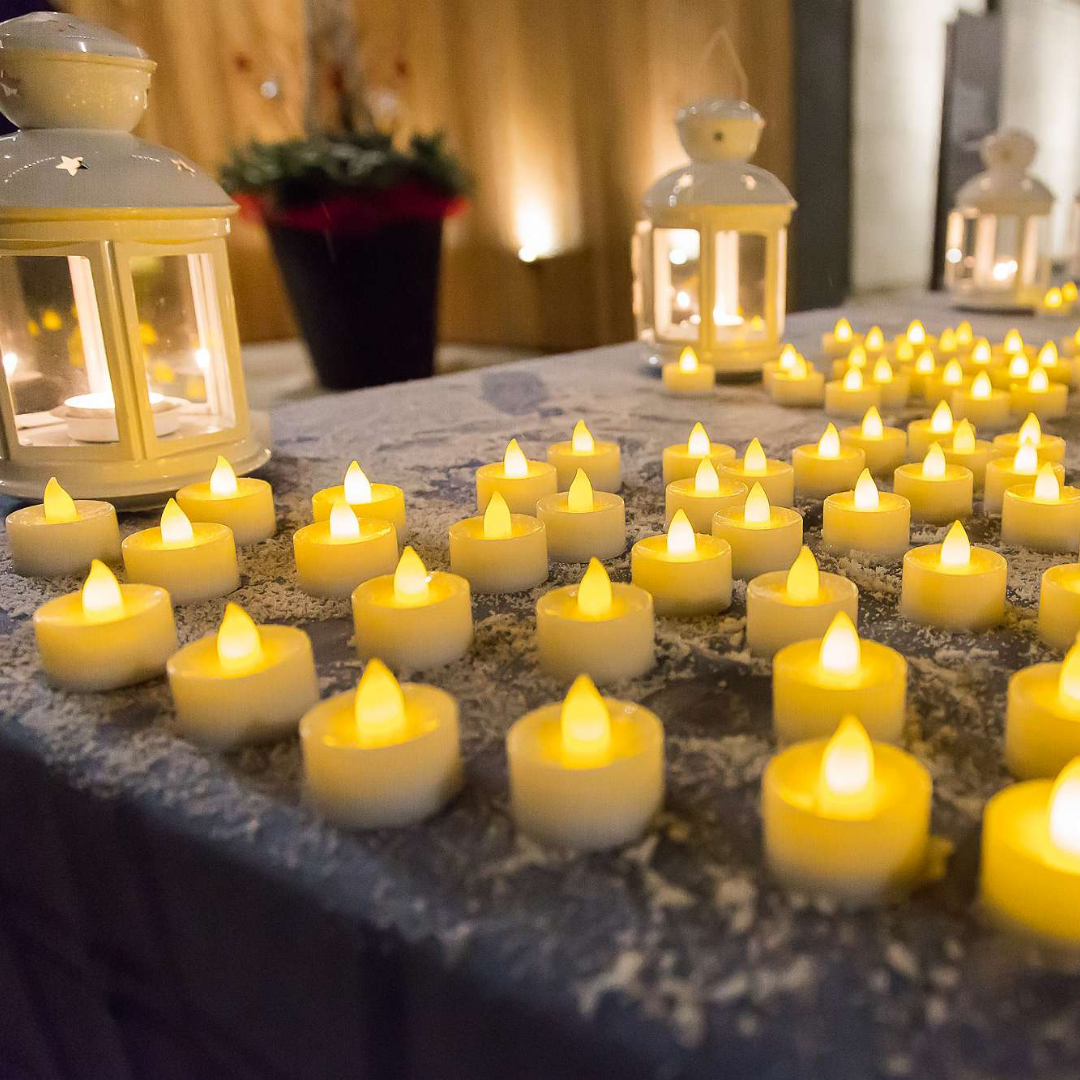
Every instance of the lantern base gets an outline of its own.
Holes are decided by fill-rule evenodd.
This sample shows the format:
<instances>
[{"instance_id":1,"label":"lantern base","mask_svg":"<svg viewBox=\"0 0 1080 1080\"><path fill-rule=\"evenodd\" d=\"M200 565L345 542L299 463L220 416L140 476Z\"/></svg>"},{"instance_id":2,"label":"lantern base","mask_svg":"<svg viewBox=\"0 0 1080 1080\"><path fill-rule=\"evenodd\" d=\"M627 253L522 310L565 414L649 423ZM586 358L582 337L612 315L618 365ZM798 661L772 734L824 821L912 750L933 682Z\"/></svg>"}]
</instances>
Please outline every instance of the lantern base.
<instances>
[{"instance_id":1,"label":"lantern base","mask_svg":"<svg viewBox=\"0 0 1080 1080\"><path fill-rule=\"evenodd\" d=\"M760 376L765 362L778 359L781 347L773 341L743 345L737 349L727 350L718 349L707 350L694 345L700 363L714 366L718 382L728 381L732 377L736 377L737 381L748 381L747 377ZM645 360L648 367L659 373L663 363L677 359L683 346L674 344L659 344L646 340L641 340L645 353Z\"/></svg>"}]
</instances>

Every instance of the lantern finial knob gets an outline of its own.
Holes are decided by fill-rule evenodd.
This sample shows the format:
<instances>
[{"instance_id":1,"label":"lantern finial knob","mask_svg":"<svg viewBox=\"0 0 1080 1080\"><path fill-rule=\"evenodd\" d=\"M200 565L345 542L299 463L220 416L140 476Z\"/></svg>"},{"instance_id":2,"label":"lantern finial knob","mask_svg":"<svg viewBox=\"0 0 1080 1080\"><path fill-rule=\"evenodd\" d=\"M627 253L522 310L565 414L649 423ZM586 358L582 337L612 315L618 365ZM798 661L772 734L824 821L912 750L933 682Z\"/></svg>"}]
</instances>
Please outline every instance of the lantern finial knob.
<instances>
[{"instance_id":1,"label":"lantern finial knob","mask_svg":"<svg viewBox=\"0 0 1080 1080\"><path fill-rule=\"evenodd\" d=\"M987 168L1024 172L1030 167L1036 157L1037 143L1033 136L1025 131L1017 129L1006 129L985 135L980 144L980 155Z\"/></svg>"},{"instance_id":2,"label":"lantern finial knob","mask_svg":"<svg viewBox=\"0 0 1080 1080\"><path fill-rule=\"evenodd\" d=\"M748 103L727 98L706 98L680 108L676 115L676 124L682 145L691 159L699 161L734 160L748 160L756 151L765 122L760 113Z\"/></svg>"}]
</instances>

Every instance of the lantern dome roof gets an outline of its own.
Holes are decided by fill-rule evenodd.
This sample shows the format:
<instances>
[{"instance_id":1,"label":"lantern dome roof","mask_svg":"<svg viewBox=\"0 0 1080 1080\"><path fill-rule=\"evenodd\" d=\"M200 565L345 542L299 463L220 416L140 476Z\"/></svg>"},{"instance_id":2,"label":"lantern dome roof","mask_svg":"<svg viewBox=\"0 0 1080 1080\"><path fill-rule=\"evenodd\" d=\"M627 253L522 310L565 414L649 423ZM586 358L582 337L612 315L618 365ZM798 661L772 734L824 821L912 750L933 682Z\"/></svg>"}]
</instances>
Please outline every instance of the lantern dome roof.
<instances>
[{"instance_id":1,"label":"lantern dome roof","mask_svg":"<svg viewBox=\"0 0 1080 1080\"><path fill-rule=\"evenodd\" d=\"M980 154L988 169L968 180L957 192L956 205L958 209L993 214L1047 215L1051 212L1055 198L1053 192L1040 180L1026 171L1035 159L1037 148L1036 140L1027 132L1015 129L1008 129L986 135L980 145Z\"/></svg>"},{"instance_id":2,"label":"lantern dome roof","mask_svg":"<svg viewBox=\"0 0 1080 1080\"><path fill-rule=\"evenodd\" d=\"M38 11L8 20L0 24L0 49L32 49L104 57L133 59L152 63L143 49L113 31L69 15L48 11Z\"/></svg>"}]
</instances>

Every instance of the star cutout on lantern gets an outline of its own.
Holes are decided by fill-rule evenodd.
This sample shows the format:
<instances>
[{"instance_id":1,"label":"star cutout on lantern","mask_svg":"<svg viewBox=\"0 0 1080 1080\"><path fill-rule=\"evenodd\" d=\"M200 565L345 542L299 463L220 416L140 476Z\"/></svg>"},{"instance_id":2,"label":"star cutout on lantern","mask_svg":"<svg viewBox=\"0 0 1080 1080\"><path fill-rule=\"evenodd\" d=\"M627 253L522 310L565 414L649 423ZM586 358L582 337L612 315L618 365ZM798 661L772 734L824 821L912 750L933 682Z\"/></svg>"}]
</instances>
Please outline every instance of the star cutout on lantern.
<instances>
[{"instance_id":1,"label":"star cutout on lantern","mask_svg":"<svg viewBox=\"0 0 1080 1080\"><path fill-rule=\"evenodd\" d=\"M88 167L84 162L82 156L72 157L65 155L61 155L61 161L55 167L59 170L65 170L70 176L74 176L77 171L81 169L88 169Z\"/></svg>"},{"instance_id":2,"label":"star cutout on lantern","mask_svg":"<svg viewBox=\"0 0 1080 1080\"><path fill-rule=\"evenodd\" d=\"M195 168L182 159L176 158L171 159L171 161L177 168L179 172L185 172L191 175L195 175Z\"/></svg>"}]
</instances>

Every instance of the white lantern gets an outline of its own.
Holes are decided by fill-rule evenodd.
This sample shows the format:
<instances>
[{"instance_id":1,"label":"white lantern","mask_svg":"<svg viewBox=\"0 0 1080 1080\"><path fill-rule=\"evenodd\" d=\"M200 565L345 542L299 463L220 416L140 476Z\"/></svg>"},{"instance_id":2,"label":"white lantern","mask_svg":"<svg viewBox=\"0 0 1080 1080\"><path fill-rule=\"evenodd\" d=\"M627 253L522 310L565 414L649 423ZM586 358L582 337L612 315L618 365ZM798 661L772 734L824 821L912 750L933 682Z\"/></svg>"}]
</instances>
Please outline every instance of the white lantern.
<instances>
[{"instance_id":1,"label":"white lantern","mask_svg":"<svg viewBox=\"0 0 1080 1080\"><path fill-rule=\"evenodd\" d=\"M264 416L253 422L247 407L225 243L230 217L238 208L216 182L177 153L130 135L147 105L147 90L155 65L142 50L117 35L66 15L41 12L0 23L0 110L22 130L0 141L0 492L38 498L54 473L72 495L146 504L192 480L205 479L219 454L229 458L237 473L249 472L269 459L269 430Z\"/></svg>"},{"instance_id":2,"label":"white lantern","mask_svg":"<svg viewBox=\"0 0 1080 1080\"><path fill-rule=\"evenodd\" d=\"M687 346L693 346L702 361L714 365L719 374L756 371L778 354L786 315L786 232L795 203L785 186L768 171L747 163L757 148L765 120L747 102L712 98L680 109L676 121L680 139L691 161L657 180L644 195L642 219L638 222L633 242L634 308L639 338L652 346L654 363L673 358Z\"/></svg>"},{"instance_id":3,"label":"white lantern","mask_svg":"<svg viewBox=\"0 0 1080 1080\"><path fill-rule=\"evenodd\" d=\"M1050 278L1049 229L1054 196L1042 182L1027 172L1036 154L1036 142L1028 133L1014 129L988 135L981 144L981 156L988 169L962 185L947 222L944 284L959 307L989 310L1035 309L1046 292Z\"/></svg>"}]
</instances>

